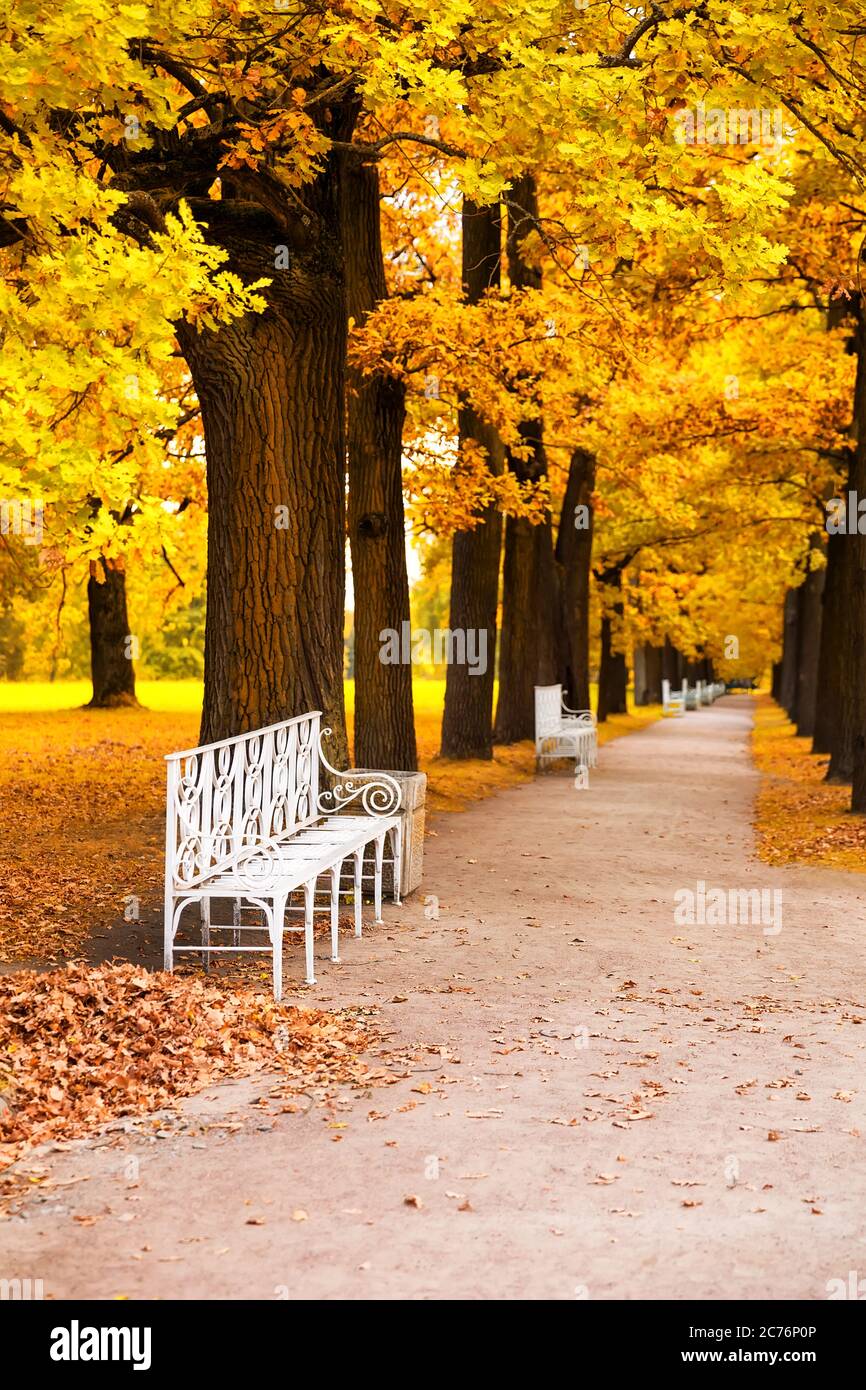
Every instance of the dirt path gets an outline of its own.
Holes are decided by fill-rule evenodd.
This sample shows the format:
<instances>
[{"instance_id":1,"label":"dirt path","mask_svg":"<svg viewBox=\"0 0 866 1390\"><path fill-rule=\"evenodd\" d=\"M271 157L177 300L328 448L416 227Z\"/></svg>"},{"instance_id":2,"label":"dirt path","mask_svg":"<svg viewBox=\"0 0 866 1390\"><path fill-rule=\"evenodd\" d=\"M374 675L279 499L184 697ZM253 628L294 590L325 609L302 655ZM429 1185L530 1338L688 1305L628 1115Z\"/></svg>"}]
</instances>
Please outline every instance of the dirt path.
<instances>
[{"instance_id":1,"label":"dirt path","mask_svg":"<svg viewBox=\"0 0 866 1390\"><path fill-rule=\"evenodd\" d=\"M826 1298L828 1280L866 1273L864 897L866 878L822 870L770 869L752 859L751 805L757 781L747 752L751 702L732 698L610 745L588 791L576 791L570 776L552 774L440 821L427 847L426 891L439 897L440 921L426 921L420 901L386 910L387 927L345 947L342 969L322 961L317 1001L378 1003L397 1038L440 1046L410 1079L327 1111L251 1119L250 1102L268 1088L262 1081L220 1087L190 1102L161 1138L124 1135L119 1146L79 1147L40 1160L60 1182L0 1228L0 1274L44 1278L46 1293L57 1297L722 1298ZM674 892L707 886L782 889L783 926L774 936L757 925L676 925ZM200 1130L225 1120L241 1129Z\"/></svg>"}]
</instances>

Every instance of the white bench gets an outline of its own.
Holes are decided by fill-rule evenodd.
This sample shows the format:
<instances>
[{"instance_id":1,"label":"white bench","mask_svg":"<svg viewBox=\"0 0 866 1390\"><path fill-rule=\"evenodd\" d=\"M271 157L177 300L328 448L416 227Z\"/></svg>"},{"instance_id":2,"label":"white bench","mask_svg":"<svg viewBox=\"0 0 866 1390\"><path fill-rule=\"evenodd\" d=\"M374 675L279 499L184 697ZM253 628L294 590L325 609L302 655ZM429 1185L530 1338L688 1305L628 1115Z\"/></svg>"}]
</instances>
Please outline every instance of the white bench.
<instances>
[{"instance_id":1,"label":"white bench","mask_svg":"<svg viewBox=\"0 0 866 1390\"><path fill-rule=\"evenodd\" d=\"M561 684L535 688L535 748L537 769L545 762L565 757L574 757L576 766L597 767L597 732L595 718L590 710L576 711L565 706Z\"/></svg>"},{"instance_id":2,"label":"white bench","mask_svg":"<svg viewBox=\"0 0 866 1390\"><path fill-rule=\"evenodd\" d=\"M723 682L710 682L698 683L701 703L706 705L710 705L725 692L725 686Z\"/></svg>"},{"instance_id":3,"label":"white bench","mask_svg":"<svg viewBox=\"0 0 866 1390\"><path fill-rule=\"evenodd\" d=\"M679 717L685 715L686 709L687 683L683 681L681 689L672 692L669 680L662 679L662 700L663 716Z\"/></svg>"},{"instance_id":4,"label":"white bench","mask_svg":"<svg viewBox=\"0 0 866 1390\"><path fill-rule=\"evenodd\" d=\"M317 893L330 902L331 960L339 960L338 915L341 880L347 876L354 896L355 936L362 933L362 890L364 877L373 879L376 920L381 921L382 877L386 840L391 839L394 899L398 904L402 847L399 784L385 773L359 784L339 779L332 790L320 789L321 769L341 779L322 753L321 713L316 711L249 733L167 756L167 790L164 966L170 972L178 952L202 952L207 969L214 951L272 951L275 1000L282 996L282 941L284 929L305 932L306 983L315 984L313 922ZM184 909L199 904L202 942L197 945L178 944L176 939ZM211 920L214 899L233 901L232 922L219 924ZM241 945L242 932L261 931L263 921L271 946ZM358 796L365 814L338 814L339 810ZM213 932L231 931L231 945L212 945ZM286 925L286 912L303 913L303 927ZM373 847L373 874L364 874L365 849ZM293 905L295 894L303 899L302 905ZM256 921L244 920L253 909Z\"/></svg>"}]
</instances>

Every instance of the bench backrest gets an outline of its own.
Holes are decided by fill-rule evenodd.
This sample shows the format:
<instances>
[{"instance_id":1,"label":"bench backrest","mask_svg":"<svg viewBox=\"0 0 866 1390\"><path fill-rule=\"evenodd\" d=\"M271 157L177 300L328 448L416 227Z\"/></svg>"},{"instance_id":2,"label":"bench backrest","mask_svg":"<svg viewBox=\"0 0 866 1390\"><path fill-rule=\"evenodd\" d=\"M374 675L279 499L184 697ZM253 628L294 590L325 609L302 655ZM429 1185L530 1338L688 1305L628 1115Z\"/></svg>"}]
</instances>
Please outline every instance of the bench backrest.
<instances>
[{"instance_id":1,"label":"bench backrest","mask_svg":"<svg viewBox=\"0 0 866 1390\"><path fill-rule=\"evenodd\" d=\"M534 688L535 700L535 738L547 737L560 731L562 726L562 684Z\"/></svg>"},{"instance_id":2,"label":"bench backrest","mask_svg":"<svg viewBox=\"0 0 866 1390\"><path fill-rule=\"evenodd\" d=\"M230 871L259 851L319 819L320 740L320 711L315 711L250 733L167 756L166 880L179 887L191 887L214 874Z\"/></svg>"}]
</instances>

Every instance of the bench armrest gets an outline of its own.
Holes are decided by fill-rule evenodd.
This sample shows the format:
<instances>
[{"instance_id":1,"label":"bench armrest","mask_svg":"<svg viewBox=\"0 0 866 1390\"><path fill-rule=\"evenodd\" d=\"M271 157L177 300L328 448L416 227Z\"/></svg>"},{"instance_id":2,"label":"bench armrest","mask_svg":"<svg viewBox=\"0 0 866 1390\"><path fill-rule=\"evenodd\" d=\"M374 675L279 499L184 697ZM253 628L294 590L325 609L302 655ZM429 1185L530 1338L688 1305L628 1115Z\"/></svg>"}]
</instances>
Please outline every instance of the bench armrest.
<instances>
[{"instance_id":1,"label":"bench armrest","mask_svg":"<svg viewBox=\"0 0 866 1390\"><path fill-rule=\"evenodd\" d=\"M592 711L587 709L583 710L575 710L568 707L563 698L562 703L562 712L572 717L577 717L590 720L594 725L595 721L595 717Z\"/></svg>"},{"instance_id":2,"label":"bench armrest","mask_svg":"<svg viewBox=\"0 0 866 1390\"><path fill-rule=\"evenodd\" d=\"M325 768L338 779L333 789L320 792L317 809L323 814L334 813L359 796L365 814L375 817L393 816L400 810L402 798L401 788L396 779L384 772L377 772L373 778L367 776L361 781L357 781L332 766L324 754L322 739L332 737L331 728L322 728L319 742L320 759Z\"/></svg>"}]
</instances>

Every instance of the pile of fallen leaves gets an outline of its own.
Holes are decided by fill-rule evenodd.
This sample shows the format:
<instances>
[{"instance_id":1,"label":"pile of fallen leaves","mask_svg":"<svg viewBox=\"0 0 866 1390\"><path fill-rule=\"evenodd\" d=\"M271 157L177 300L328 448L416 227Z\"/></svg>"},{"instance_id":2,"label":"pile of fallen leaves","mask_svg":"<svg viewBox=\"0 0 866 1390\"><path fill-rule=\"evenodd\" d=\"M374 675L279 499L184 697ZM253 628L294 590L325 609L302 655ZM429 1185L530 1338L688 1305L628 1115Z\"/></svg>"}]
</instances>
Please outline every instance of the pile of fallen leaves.
<instances>
[{"instance_id":1,"label":"pile of fallen leaves","mask_svg":"<svg viewBox=\"0 0 866 1390\"><path fill-rule=\"evenodd\" d=\"M806 862L857 871L866 871L866 817L850 813L850 786L825 783L828 758L811 754L811 739L800 738L783 710L767 695L758 696L752 743L754 760L762 776L755 810L760 859L772 863Z\"/></svg>"},{"instance_id":2,"label":"pile of fallen leaves","mask_svg":"<svg viewBox=\"0 0 866 1390\"><path fill-rule=\"evenodd\" d=\"M0 979L0 1171L19 1156L26 1145L84 1134L113 1119L161 1109L223 1078L266 1069L282 1073L289 1090L373 1084L394 1079L386 1072L373 1070L360 1056L380 1040L367 1014L357 1009L336 1012L288 1007L248 990L224 991L203 980L149 972L130 964L93 967L78 963L49 973L24 972Z\"/></svg>"},{"instance_id":3,"label":"pile of fallen leaves","mask_svg":"<svg viewBox=\"0 0 866 1390\"><path fill-rule=\"evenodd\" d=\"M103 935L123 924L126 895L136 895L142 904L142 921L157 923L163 870L165 801L164 753L197 741L197 715L122 709L104 711L74 710L0 716L0 849L3 889L0 904L0 952L7 960L63 962L79 952L84 938Z\"/></svg>"}]
</instances>

